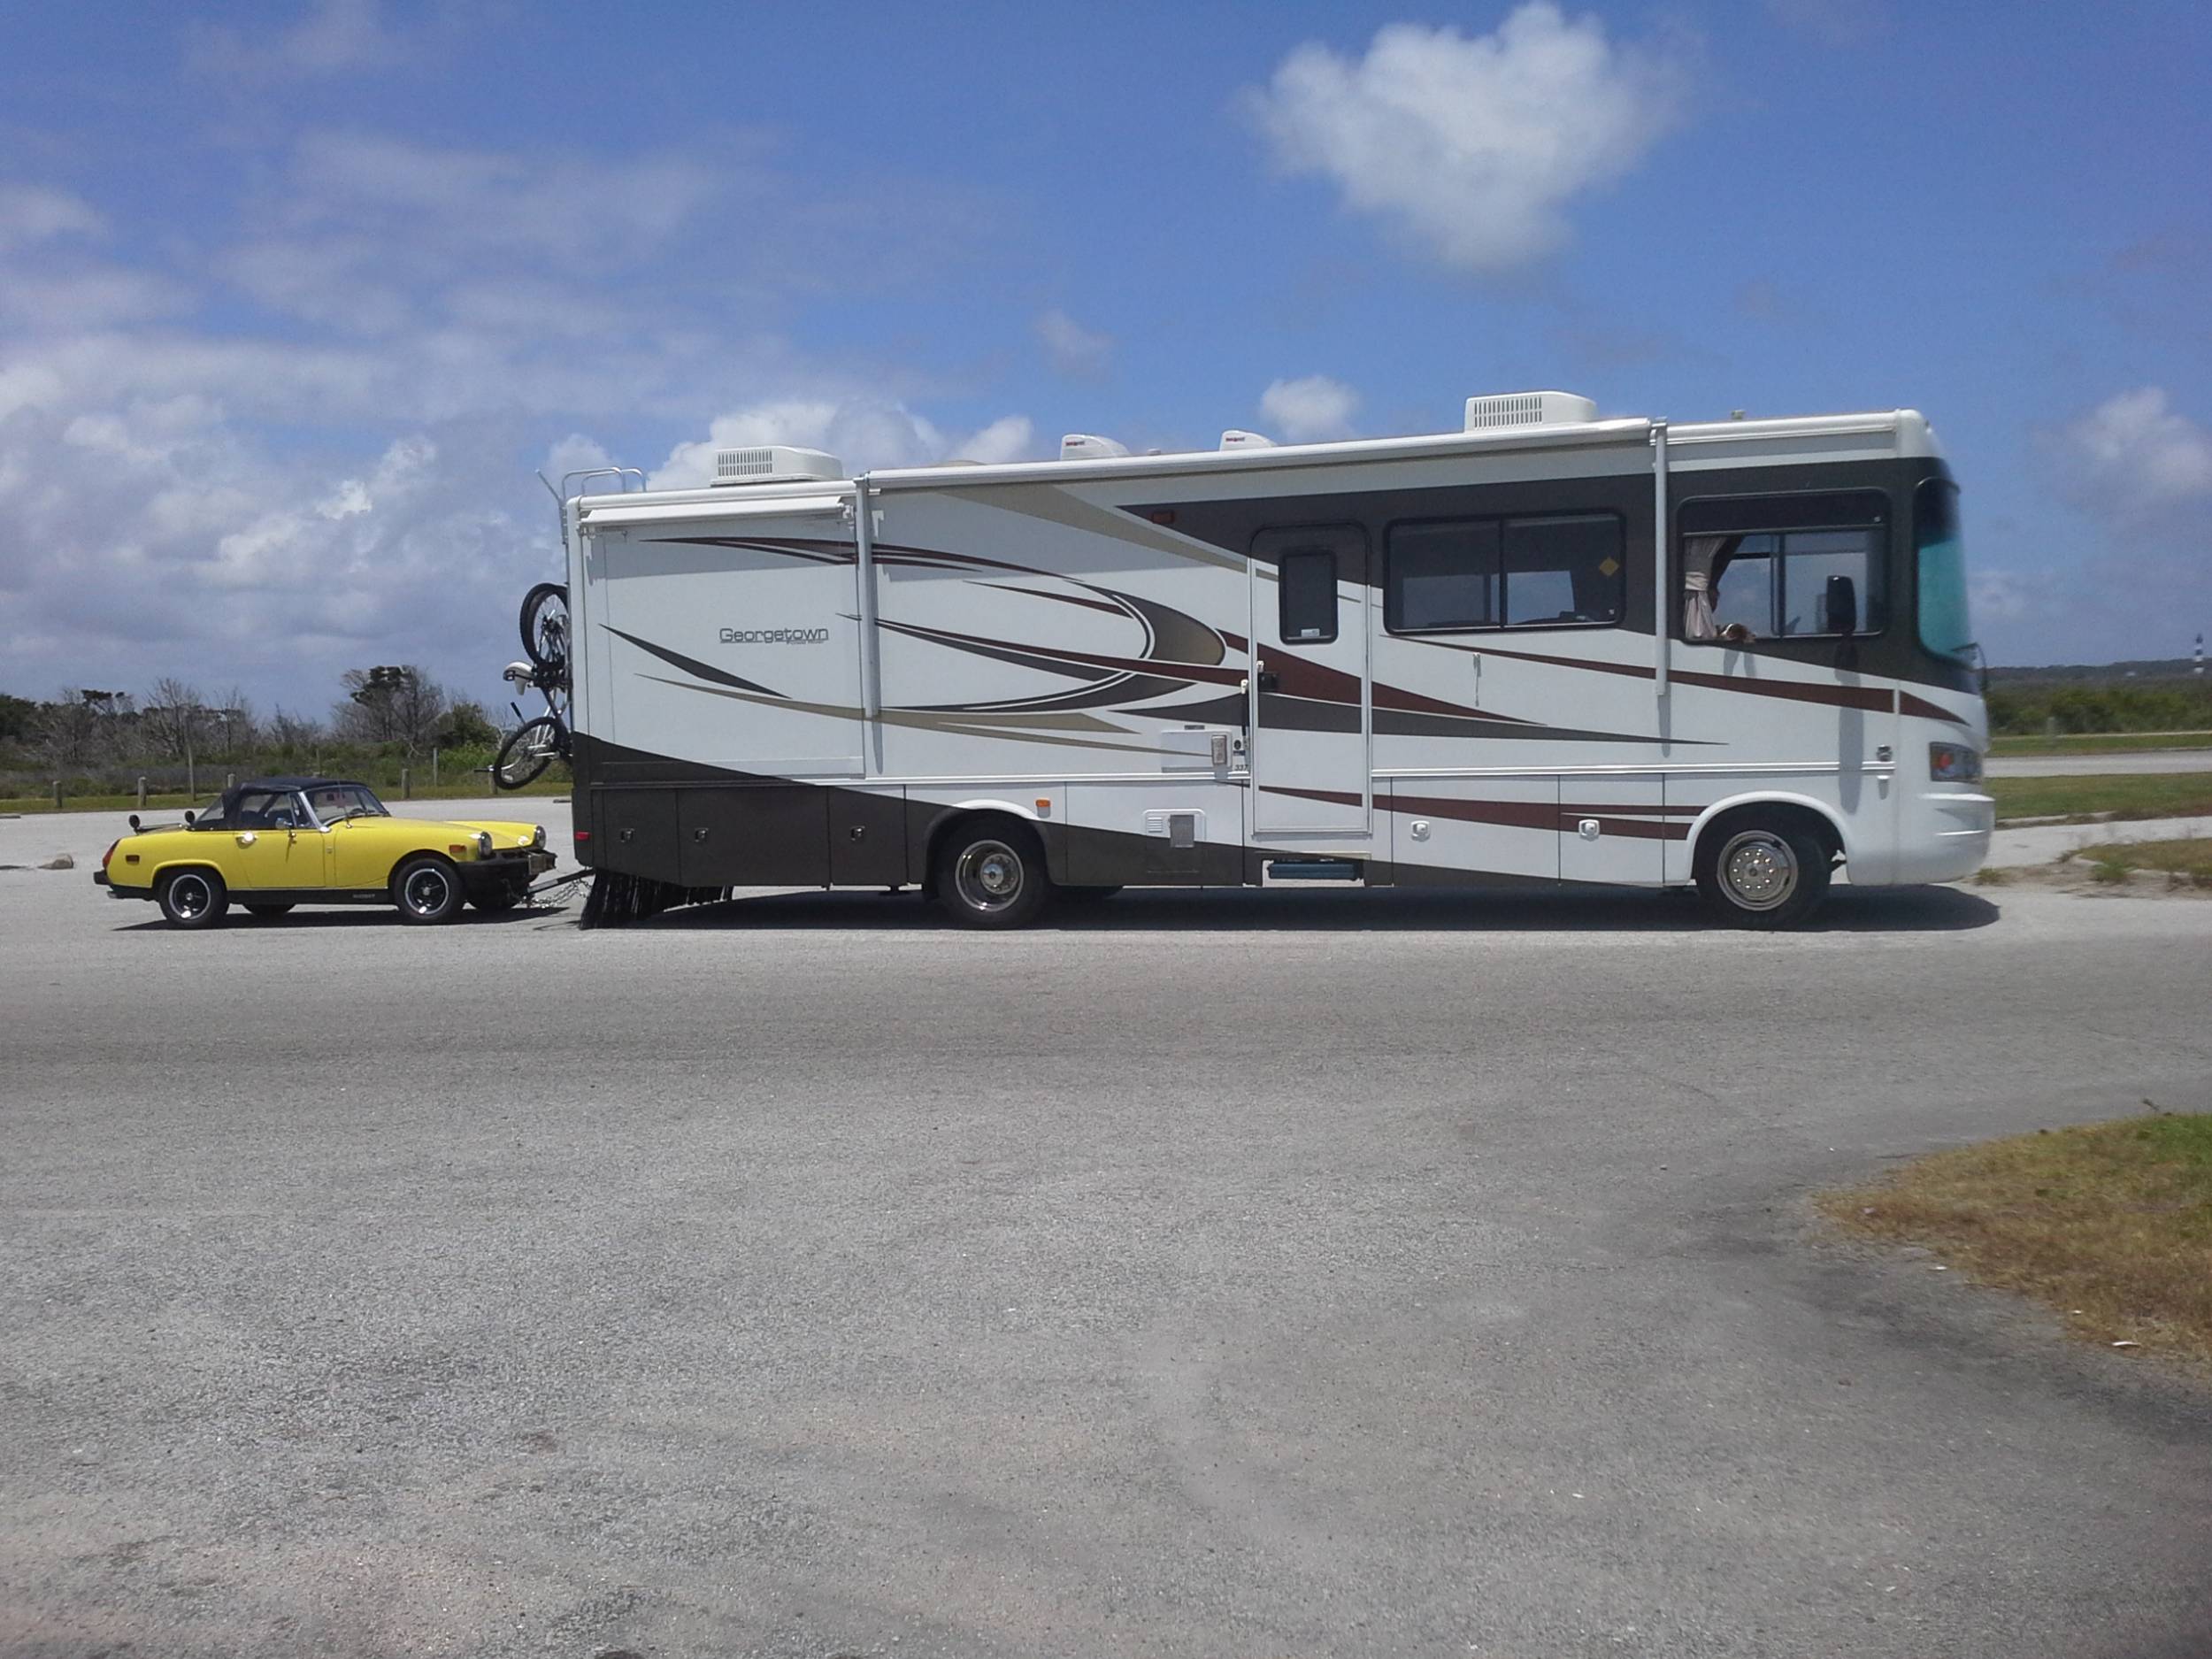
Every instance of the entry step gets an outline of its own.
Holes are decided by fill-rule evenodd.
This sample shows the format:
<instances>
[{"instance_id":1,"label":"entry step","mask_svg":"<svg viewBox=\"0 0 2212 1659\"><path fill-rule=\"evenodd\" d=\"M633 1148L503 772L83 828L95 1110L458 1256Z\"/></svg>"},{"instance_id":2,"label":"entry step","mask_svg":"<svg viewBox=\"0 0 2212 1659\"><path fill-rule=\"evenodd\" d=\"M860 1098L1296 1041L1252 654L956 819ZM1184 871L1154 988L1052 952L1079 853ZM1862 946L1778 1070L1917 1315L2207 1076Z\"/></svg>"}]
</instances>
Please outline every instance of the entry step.
<instances>
[{"instance_id":1,"label":"entry step","mask_svg":"<svg viewBox=\"0 0 2212 1659\"><path fill-rule=\"evenodd\" d=\"M1265 872L1271 881L1362 882L1363 879L1362 866L1355 861L1326 858L1278 858L1268 861Z\"/></svg>"}]
</instances>

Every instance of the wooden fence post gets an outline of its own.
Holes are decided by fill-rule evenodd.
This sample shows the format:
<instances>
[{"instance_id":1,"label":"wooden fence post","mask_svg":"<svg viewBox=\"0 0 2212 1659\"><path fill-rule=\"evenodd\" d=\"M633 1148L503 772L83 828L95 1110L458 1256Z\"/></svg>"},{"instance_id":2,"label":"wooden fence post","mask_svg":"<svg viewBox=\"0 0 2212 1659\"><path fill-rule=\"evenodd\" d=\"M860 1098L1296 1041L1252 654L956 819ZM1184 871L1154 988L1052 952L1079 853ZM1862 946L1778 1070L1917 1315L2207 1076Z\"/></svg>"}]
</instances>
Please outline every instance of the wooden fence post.
<instances>
[{"instance_id":1,"label":"wooden fence post","mask_svg":"<svg viewBox=\"0 0 2212 1659\"><path fill-rule=\"evenodd\" d=\"M64 787L61 780L58 778L54 780L53 792L55 809L58 812L64 809L65 802Z\"/></svg>"},{"instance_id":2,"label":"wooden fence post","mask_svg":"<svg viewBox=\"0 0 2212 1659\"><path fill-rule=\"evenodd\" d=\"M400 785L403 800L411 800L411 769L403 765L400 773Z\"/></svg>"},{"instance_id":3,"label":"wooden fence post","mask_svg":"<svg viewBox=\"0 0 2212 1659\"><path fill-rule=\"evenodd\" d=\"M140 775L136 781L136 806L142 812L146 809L148 790L148 781L145 776Z\"/></svg>"}]
</instances>

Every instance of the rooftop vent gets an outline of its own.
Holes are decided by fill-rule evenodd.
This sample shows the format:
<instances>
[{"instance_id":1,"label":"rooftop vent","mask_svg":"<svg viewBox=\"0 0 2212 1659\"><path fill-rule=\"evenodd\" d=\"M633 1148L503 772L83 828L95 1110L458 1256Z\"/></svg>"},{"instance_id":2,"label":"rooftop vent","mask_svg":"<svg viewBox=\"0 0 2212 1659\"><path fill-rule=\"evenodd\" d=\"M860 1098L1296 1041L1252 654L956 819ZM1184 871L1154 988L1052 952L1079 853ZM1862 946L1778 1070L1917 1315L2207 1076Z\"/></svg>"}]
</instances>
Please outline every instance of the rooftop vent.
<instances>
[{"instance_id":1,"label":"rooftop vent","mask_svg":"<svg viewBox=\"0 0 2212 1659\"><path fill-rule=\"evenodd\" d=\"M844 480L847 472L840 458L822 451L779 445L717 449L712 483L716 486L745 485Z\"/></svg>"},{"instance_id":2,"label":"rooftop vent","mask_svg":"<svg viewBox=\"0 0 2212 1659\"><path fill-rule=\"evenodd\" d=\"M1220 435L1219 449L1224 451L1237 449L1274 447L1273 441L1263 434L1244 429L1227 429Z\"/></svg>"},{"instance_id":3,"label":"rooftop vent","mask_svg":"<svg viewBox=\"0 0 2212 1659\"><path fill-rule=\"evenodd\" d=\"M1110 438L1086 434L1068 434L1062 438L1060 456L1063 460L1087 460L1125 457L1130 453L1125 446Z\"/></svg>"},{"instance_id":4,"label":"rooftop vent","mask_svg":"<svg viewBox=\"0 0 2212 1659\"><path fill-rule=\"evenodd\" d=\"M1470 397L1465 403L1464 431L1472 432L1525 426L1579 424L1596 419L1596 405L1589 397L1551 390Z\"/></svg>"}]
</instances>

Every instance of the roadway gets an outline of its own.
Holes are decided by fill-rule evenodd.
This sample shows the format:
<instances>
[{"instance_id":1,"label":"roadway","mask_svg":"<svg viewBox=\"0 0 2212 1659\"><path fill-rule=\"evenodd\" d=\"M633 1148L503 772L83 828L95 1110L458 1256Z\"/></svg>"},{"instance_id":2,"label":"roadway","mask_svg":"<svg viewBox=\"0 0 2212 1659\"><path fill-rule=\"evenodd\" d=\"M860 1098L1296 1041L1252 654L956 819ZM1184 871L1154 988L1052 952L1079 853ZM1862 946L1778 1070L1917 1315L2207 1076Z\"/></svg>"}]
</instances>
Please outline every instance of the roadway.
<instances>
[{"instance_id":1,"label":"roadway","mask_svg":"<svg viewBox=\"0 0 2212 1659\"><path fill-rule=\"evenodd\" d=\"M2212 773L2212 749L2199 748L2191 749L2032 756L1992 756L1985 761L1985 774L1994 778L2133 774Z\"/></svg>"},{"instance_id":2,"label":"roadway","mask_svg":"<svg viewBox=\"0 0 2212 1659\"><path fill-rule=\"evenodd\" d=\"M409 930L384 912L310 912L192 937L99 895L79 871L0 870L0 1653L215 1655L1434 1654L2183 1659L2212 1647L2212 1394L1915 1260L1834 1241L1805 1197L1933 1147L2161 1106L2212 1108L2212 903L2015 888L1839 892L1820 928L1780 938L1704 931L1685 901L1653 895L1135 895L1014 937L946 932L910 897L769 895L588 934L559 912ZM0 864L106 842L108 819L0 823Z\"/></svg>"}]
</instances>

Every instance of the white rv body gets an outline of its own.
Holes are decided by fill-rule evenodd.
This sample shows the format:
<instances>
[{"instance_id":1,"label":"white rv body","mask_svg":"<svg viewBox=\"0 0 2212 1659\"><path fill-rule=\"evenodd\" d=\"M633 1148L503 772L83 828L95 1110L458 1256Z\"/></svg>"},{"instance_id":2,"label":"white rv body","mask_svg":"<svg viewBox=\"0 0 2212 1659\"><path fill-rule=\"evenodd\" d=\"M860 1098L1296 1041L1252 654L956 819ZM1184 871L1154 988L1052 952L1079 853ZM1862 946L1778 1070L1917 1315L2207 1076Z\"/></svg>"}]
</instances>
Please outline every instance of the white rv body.
<instances>
[{"instance_id":1,"label":"white rv body","mask_svg":"<svg viewBox=\"0 0 2212 1659\"><path fill-rule=\"evenodd\" d=\"M1975 785L1987 726L1975 677L1958 650L1931 649L1919 604L1939 605L1924 521L1948 480L1925 420L1901 412L1699 424L1576 419L1417 437L1130 457L1088 440L1056 462L878 471L868 476L584 496L568 503L578 854L587 864L695 892L750 885L928 885L940 838L969 816L990 812L1033 825L1058 884L1233 886L1333 864L1372 885L1507 881L1687 885L1709 825L1758 806L1821 826L1855 885L1950 880L1979 866L1994 810ZM1747 641L1700 636L1684 575L1719 558L1723 603L1755 605L1770 583L1774 626ZM1973 757L1939 779L1932 744Z\"/></svg>"}]
</instances>

